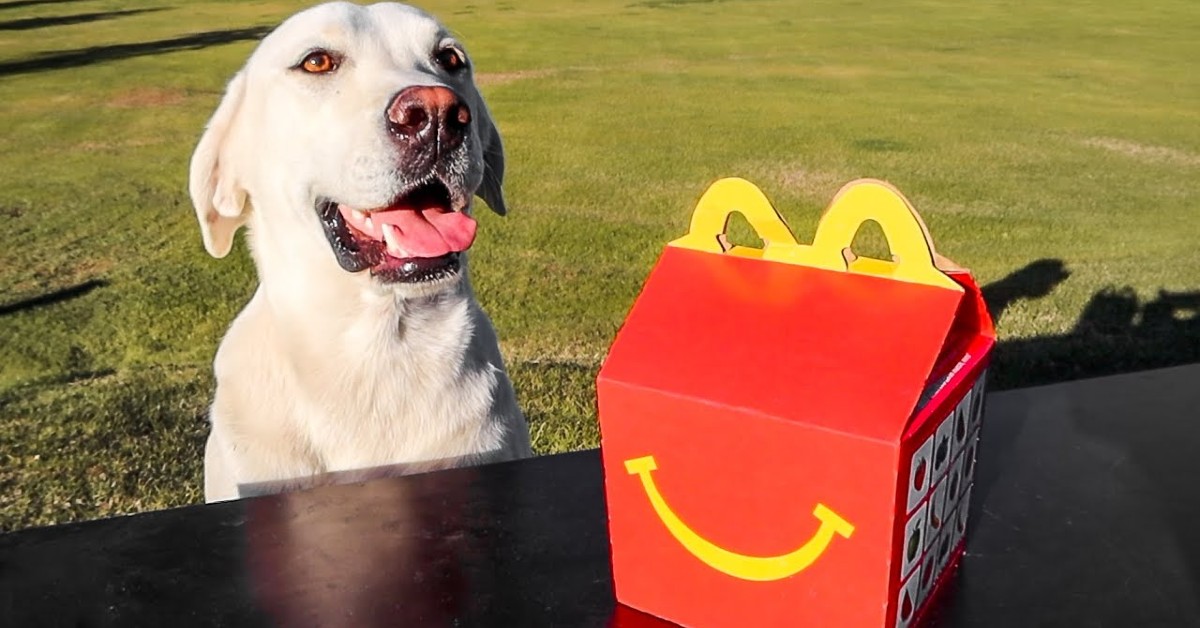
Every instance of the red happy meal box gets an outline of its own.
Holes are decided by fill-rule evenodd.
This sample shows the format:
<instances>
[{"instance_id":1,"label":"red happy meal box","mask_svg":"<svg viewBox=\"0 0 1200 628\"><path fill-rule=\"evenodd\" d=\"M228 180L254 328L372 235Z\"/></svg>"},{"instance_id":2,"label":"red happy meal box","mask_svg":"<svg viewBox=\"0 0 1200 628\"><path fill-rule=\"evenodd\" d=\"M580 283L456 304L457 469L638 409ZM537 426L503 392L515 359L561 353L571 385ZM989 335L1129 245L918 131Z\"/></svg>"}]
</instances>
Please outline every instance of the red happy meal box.
<instances>
[{"instance_id":1,"label":"red happy meal box","mask_svg":"<svg viewBox=\"0 0 1200 628\"><path fill-rule=\"evenodd\" d=\"M597 381L614 583L618 602L686 626L836 626L840 628L906 628L920 621L962 553L986 373L995 335L979 290L969 274L935 253L926 226L900 192L880 181L861 180L845 185L822 216L812 245L800 245L761 191L742 179L724 179L711 186L698 203L688 235L666 246L608 354ZM883 227L894 261L854 257L848 246L867 219ZM765 243L762 250L728 246L723 234L731 212L741 212Z\"/></svg>"}]
</instances>

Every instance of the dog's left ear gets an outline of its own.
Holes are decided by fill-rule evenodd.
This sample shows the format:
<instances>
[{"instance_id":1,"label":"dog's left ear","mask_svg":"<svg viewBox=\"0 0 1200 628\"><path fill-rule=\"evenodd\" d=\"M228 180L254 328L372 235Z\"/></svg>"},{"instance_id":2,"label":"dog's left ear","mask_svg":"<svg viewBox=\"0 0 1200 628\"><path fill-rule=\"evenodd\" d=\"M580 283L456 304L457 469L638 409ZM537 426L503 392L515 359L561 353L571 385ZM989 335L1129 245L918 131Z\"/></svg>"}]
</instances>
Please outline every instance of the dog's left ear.
<instances>
[{"instance_id":1,"label":"dog's left ear","mask_svg":"<svg viewBox=\"0 0 1200 628\"><path fill-rule=\"evenodd\" d=\"M493 211L500 215L506 215L507 211L503 190L503 181L505 165L504 151L499 132L491 118L490 114L486 114L481 120L480 134L483 148L484 172L483 180L476 193L482 198Z\"/></svg>"}]
</instances>

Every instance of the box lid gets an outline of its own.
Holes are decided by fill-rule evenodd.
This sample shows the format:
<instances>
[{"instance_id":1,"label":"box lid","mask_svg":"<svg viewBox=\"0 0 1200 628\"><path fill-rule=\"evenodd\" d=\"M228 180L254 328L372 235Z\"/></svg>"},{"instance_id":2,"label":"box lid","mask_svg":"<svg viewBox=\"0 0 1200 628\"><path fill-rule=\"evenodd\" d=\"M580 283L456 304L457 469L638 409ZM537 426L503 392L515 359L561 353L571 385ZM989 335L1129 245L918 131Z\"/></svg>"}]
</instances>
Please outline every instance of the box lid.
<instances>
[{"instance_id":1,"label":"box lid","mask_svg":"<svg viewBox=\"0 0 1200 628\"><path fill-rule=\"evenodd\" d=\"M909 249L899 261L847 259L841 246L829 244L843 237L847 246L864 219L879 221L894 253L900 257L895 220L880 219L880 204L897 204L917 221L927 272L937 259L925 227L903 197L881 181L858 181L843 188L821 220L813 246L807 248L789 240L790 230L762 226L764 204L782 225L783 221L755 188L745 181L728 179L714 184L696 210L699 216L707 201L734 211L742 211L767 243L762 251L729 247L717 236L715 247L693 236L701 232L694 216L692 232L665 249L617 336L601 370L600 380L757 412L765 416L877 440L898 441L936 361L964 294L962 287L944 275L931 281L911 272L918 256ZM841 219L843 233L832 237L831 218Z\"/></svg>"}]
</instances>

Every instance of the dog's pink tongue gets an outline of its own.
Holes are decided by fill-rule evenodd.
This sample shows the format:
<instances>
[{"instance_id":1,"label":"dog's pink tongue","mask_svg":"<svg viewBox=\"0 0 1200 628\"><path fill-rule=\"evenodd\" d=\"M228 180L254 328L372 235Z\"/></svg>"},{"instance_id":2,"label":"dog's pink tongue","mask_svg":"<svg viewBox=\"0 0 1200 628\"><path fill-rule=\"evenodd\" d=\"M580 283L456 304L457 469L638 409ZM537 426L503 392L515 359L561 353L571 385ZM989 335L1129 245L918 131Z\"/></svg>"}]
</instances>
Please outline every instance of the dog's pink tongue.
<instances>
[{"instance_id":1,"label":"dog's pink tongue","mask_svg":"<svg viewBox=\"0 0 1200 628\"><path fill-rule=\"evenodd\" d=\"M375 213L372 218L384 225L393 225L396 230L391 233L393 242L388 242L390 253L396 244L401 250L399 256L423 257L438 257L453 252L460 252L469 248L475 239L477 225L476 221L462 212L444 211L434 208L415 210L402 209Z\"/></svg>"}]
</instances>

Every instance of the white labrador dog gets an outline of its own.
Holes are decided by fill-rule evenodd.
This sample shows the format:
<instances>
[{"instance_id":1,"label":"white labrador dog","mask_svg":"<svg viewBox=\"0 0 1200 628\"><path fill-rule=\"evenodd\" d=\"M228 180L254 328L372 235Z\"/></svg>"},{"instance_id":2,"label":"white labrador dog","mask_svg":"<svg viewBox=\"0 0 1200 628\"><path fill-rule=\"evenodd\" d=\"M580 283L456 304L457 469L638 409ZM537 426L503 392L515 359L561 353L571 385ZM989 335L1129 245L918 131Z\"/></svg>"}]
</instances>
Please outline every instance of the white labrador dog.
<instances>
[{"instance_id":1,"label":"white labrador dog","mask_svg":"<svg viewBox=\"0 0 1200 628\"><path fill-rule=\"evenodd\" d=\"M512 459L531 456L528 429L502 361L493 326L472 295L465 253L476 235L471 202L476 193L497 213L506 213L501 185L504 168L502 142L473 80L471 63L463 47L434 17L408 6L390 3L367 6L333 2L293 15L265 38L231 82L192 156L189 186L207 252L220 259L230 251L234 232L244 224L261 284L225 335L214 361L217 384L205 457L205 499L215 501L327 482Z\"/></svg>"}]
</instances>

